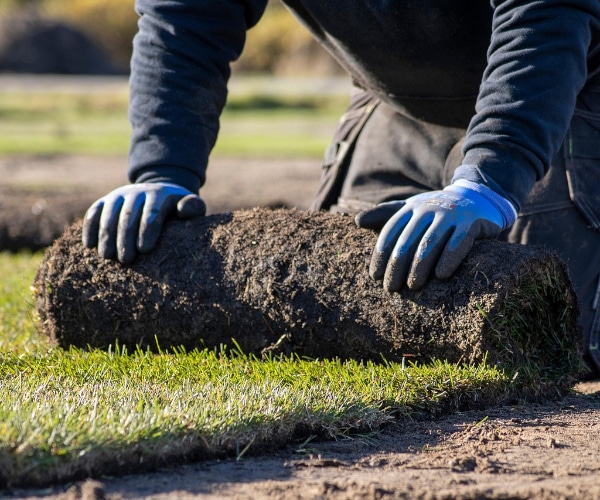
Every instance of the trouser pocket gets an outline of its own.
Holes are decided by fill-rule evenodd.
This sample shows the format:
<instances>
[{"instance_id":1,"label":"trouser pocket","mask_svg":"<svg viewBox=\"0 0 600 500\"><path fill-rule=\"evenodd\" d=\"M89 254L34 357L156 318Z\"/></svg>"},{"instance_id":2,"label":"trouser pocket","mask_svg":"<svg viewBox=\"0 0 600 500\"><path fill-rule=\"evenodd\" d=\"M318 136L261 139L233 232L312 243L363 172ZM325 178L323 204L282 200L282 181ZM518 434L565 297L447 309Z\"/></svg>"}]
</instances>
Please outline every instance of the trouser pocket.
<instances>
[{"instance_id":1,"label":"trouser pocket","mask_svg":"<svg viewBox=\"0 0 600 500\"><path fill-rule=\"evenodd\" d=\"M311 206L312 211L327 210L338 200L346 173L349 159L359 134L372 112L378 104L379 100L366 92L357 89L353 92L348 109L341 118L331 143L326 150L322 162L322 172L320 184Z\"/></svg>"},{"instance_id":2,"label":"trouser pocket","mask_svg":"<svg viewBox=\"0 0 600 500\"><path fill-rule=\"evenodd\" d=\"M382 101L368 115L368 119L354 130L361 130L350 148L345 149L346 155L336 178L343 182L335 188L342 188L332 199L332 205L327 207L330 211L346 213L351 213L370 208L381 202L402 199L427 191L441 189L445 186L444 179L456 166L446 167L449 154L456 146L456 151L460 152L459 146L455 145L464 137L465 130L418 121L403 115ZM457 154L454 161L461 161Z\"/></svg>"}]
</instances>

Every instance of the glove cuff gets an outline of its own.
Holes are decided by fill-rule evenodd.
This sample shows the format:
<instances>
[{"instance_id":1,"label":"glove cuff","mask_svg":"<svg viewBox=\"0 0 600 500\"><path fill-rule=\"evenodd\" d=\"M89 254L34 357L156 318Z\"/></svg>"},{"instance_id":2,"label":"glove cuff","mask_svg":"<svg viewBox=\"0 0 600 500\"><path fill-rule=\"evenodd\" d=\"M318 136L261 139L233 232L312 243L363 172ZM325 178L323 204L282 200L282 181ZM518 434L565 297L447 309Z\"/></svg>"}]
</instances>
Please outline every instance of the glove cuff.
<instances>
[{"instance_id":1,"label":"glove cuff","mask_svg":"<svg viewBox=\"0 0 600 500\"><path fill-rule=\"evenodd\" d=\"M457 179L450 187L455 186L469 189L478 193L495 207L501 215L503 220L504 229L511 227L515 222L517 218L517 212L513 204L505 198L486 186L475 182L463 179Z\"/></svg>"}]
</instances>

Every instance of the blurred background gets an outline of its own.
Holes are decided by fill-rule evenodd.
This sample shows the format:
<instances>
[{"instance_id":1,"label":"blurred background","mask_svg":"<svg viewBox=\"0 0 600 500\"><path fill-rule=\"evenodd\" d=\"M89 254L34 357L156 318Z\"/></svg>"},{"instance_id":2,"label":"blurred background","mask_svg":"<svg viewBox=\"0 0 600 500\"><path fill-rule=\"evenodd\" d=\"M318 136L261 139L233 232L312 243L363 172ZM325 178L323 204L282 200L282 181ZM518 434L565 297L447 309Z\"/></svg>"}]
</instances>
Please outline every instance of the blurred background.
<instances>
[{"instance_id":1,"label":"blurred background","mask_svg":"<svg viewBox=\"0 0 600 500\"><path fill-rule=\"evenodd\" d=\"M134 10L134 0L0 0L0 71L40 73L89 74L122 74L127 72L131 53L131 42L136 30L137 16ZM235 72L267 73L275 75L311 75L320 76L341 74L339 67L320 47L278 1L270 1L266 12L260 23L249 32L246 49L241 59L234 66Z\"/></svg>"},{"instance_id":2,"label":"blurred background","mask_svg":"<svg viewBox=\"0 0 600 500\"><path fill-rule=\"evenodd\" d=\"M112 189L128 182L126 177L130 130L127 114L129 63L138 17L134 10L134 0L0 0L0 250L40 249L50 244L72 221L82 216L91 203ZM320 159L349 100L350 84L347 75L278 1L270 1L262 20L249 31L243 56L233 64L227 105L221 117L221 132L210 158L207 181L200 193L207 203L209 213L261 206L308 207L321 177Z\"/></svg>"}]
</instances>

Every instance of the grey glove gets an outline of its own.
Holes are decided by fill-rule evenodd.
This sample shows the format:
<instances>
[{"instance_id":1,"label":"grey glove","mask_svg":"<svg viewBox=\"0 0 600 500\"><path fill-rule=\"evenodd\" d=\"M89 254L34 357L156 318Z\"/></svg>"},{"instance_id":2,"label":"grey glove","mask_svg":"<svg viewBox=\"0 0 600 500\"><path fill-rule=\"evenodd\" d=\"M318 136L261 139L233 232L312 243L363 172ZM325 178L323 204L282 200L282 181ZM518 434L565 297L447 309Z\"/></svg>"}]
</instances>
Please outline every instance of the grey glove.
<instances>
[{"instance_id":1,"label":"grey glove","mask_svg":"<svg viewBox=\"0 0 600 500\"><path fill-rule=\"evenodd\" d=\"M143 253L151 251L157 244L164 222L168 215L175 214L182 219L205 215L206 206L199 196L176 184L159 182L134 184L117 188L91 205L84 218L82 240L83 244L89 248L97 247L100 256L109 259L117 258L123 264L130 264L139 252Z\"/></svg>"}]
</instances>

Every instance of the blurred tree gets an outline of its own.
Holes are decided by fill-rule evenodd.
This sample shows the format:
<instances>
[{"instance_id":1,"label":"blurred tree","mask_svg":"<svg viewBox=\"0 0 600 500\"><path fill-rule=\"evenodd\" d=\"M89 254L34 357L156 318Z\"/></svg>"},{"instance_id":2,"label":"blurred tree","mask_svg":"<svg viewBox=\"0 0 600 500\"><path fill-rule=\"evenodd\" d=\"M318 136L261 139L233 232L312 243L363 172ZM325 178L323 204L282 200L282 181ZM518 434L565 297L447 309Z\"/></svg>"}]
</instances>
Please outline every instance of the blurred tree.
<instances>
[{"instance_id":1,"label":"blurred tree","mask_svg":"<svg viewBox=\"0 0 600 500\"><path fill-rule=\"evenodd\" d=\"M233 65L234 71L245 72L265 72L291 74L328 74L340 72L339 68L333 60L311 37L278 0L270 0L267 9L259 24L248 32L246 47L240 59ZM0 16L19 9L67 21L88 35L110 53L114 63L123 70L128 70L132 49L132 41L137 29L138 17L134 10L135 0L0 0Z\"/></svg>"},{"instance_id":2,"label":"blurred tree","mask_svg":"<svg viewBox=\"0 0 600 500\"><path fill-rule=\"evenodd\" d=\"M132 40L137 28L137 21L138 17L134 10L134 0L30 0L41 2L47 15L58 17L69 21L84 31L103 46L112 56L115 63L121 67L128 68L132 49Z\"/></svg>"},{"instance_id":3,"label":"blurred tree","mask_svg":"<svg viewBox=\"0 0 600 500\"><path fill-rule=\"evenodd\" d=\"M270 0L265 14L258 24L248 32L245 48L240 60L233 65L234 71L245 71L295 75L300 74L327 74L338 73L342 71L337 64L312 37L309 33L288 11L278 0Z\"/></svg>"}]
</instances>

